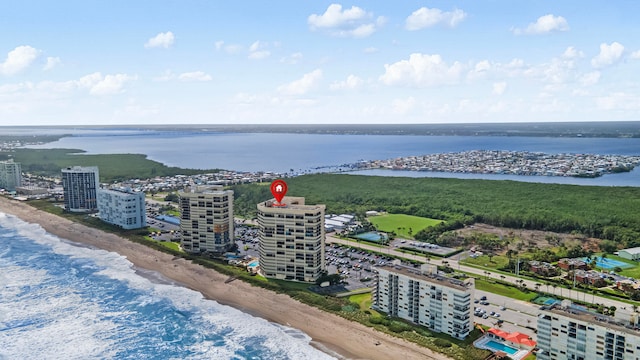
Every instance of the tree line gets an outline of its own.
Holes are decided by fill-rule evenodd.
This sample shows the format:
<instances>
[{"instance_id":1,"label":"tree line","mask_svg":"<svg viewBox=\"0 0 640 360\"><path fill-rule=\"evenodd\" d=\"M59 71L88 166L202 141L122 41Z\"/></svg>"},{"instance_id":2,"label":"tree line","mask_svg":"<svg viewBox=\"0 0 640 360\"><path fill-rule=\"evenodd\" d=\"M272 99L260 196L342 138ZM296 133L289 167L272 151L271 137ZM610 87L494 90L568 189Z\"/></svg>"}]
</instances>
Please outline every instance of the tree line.
<instances>
[{"instance_id":1,"label":"tree line","mask_svg":"<svg viewBox=\"0 0 640 360\"><path fill-rule=\"evenodd\" d=\"M287 179L290 196L304 196L308 204L326 204L328 213L354 213L362 218L368 210L383 211L446 220L442 224L416 233L417 238L426 240L443 232L475 223L486 223L491 225L519 229L541 230L568 233L572 232L608 240L625 247L640 246L640 187L609 187L532 183L498 180L481 180L426 178L380 177L339 174L313 174ZM236 203L235 208L250 216L255 213L255 205L272 197L267 186L252 184L234 186Z\"/></svg>"}]
</instances>

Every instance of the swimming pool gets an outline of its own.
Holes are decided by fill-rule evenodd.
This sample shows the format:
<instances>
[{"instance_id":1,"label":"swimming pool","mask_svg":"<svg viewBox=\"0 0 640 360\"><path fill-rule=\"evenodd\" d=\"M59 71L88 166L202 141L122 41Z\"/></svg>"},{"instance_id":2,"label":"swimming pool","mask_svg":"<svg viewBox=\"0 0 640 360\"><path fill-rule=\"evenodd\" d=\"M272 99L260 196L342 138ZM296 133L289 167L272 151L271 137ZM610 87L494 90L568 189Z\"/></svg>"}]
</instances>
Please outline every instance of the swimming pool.
<instances>
[{"instance_id":1,"label":"swimming pool","mask_svg":"<svg viewBox=\"0 0 640 360\"><path fill-rule=\"evenodd\" d=\"M508 354L508 355L512 355L519 351L517 349L509 346L502 343L497 342L493 340L489 340L484 346L488 348L490 350L494 352L498 351L502 351Z\"/></svg>"},{"instance_id":2,"label":"swimming pool","mask_svg":"<svg viewBox=\"0 0 640 360\"><path fill-rule=\"evenodd\" d=\"M255 260L257 261L254 261L248 264L249 267L255 267L259 265L259 261Z\"/></svg>"}]
</instances>

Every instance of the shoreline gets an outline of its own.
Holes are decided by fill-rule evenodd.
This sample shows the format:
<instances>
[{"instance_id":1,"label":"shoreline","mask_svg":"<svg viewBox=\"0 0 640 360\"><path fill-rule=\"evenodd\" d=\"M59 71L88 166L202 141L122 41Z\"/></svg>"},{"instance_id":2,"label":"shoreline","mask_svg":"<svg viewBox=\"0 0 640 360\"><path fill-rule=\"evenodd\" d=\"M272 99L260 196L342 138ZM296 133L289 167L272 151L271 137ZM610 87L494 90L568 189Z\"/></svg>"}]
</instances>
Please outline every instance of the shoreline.
<instances>
[{"instance_id":1,"label":"shoreline","mask_svg":"<svg viewBox=\"0 0 640 360\"><path fill-rule=\"evenodd\" d=\"M279 294L269 290L253 286L240 280L226 283L227 276L188 261L128 240L117 235L101 231L37 209L19 201L0 197L0 211L17 217L26 222L38 224L49 233L82 246L86 246L118 253L132 263L135 270L154 272L178 285L200 292L205 298L234 308L265 320L302 331L311 338L309 344L317 349L340 359L378 359L403 358L403 360L420 359L449 359L446 355L434 352L429 349L378 331L374 329L302 303L284 294Z\"/></svg>"}]
</instances>

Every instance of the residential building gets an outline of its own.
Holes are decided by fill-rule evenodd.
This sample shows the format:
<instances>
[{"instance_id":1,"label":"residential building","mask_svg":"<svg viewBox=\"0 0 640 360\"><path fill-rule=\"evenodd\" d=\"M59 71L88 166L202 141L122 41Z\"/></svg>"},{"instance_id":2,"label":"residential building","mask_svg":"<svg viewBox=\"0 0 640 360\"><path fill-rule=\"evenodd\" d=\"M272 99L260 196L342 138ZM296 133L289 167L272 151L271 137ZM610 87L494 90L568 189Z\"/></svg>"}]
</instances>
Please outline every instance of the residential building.
<instances>
[{"instance_id":1,"label":"residential building","mask_svg":"<svg viewBox=\"0 0 640 360\"><path fill-rule=\"evenodd\" d=\"M640 358L640 333L637 321L637 314L627 315L626 319L619 317L615 318L587 311L583 308L574 305L566 299L561 306L543 307L542 312L538 315L537 330L538 351L537 360L563 360L567 359L578 360L635 360Z\"/></svg>"},{"instance_id":2,"label":"residential building","mask_svg":"<svg viewBox=\"0 0 640 360\"><path fill-rule=\"evenodd\" d=\"M96 192L99 187L99 172L97 166L85 167L75 166L62 169L62 180L65 210L73 212L93 212L97 210L97 196Z\"/></svg>"},{"instance_id":3,"label":"residential building","mask_svg":"<svg viewBox=\"0 0 640 360\"><path fill-rule=\"evenodd\" d=\"M208 186L189 186L179 193L180 199L180 219L181 245L184 250L191 253L207 252L212 253L223 253L231 249L234 244L233 190L226 190L220 185L210 185Z\"/></svg>"},{"instance_id":4,"label":"residential building","mask_svg":"<svg viewBox=\"0 0 640 360\"><path fill-rule=\"evenodd\" d=\"M557 265L562 269L567 270L573 270L575 269L586 270L588 269L588 265L585 261L580 258L568 259L570 258L563 258L558 261Z\"/></svg>"},{"instance_id":5,"label":"residential building","mask_svg":"<svg viewBox=\"0 0 640 360\"><path fill-rule=\"evenodd\" d=\"M567 278L571 280L572 276L576 283L586 284L597 287L602 287L608 285L605 279L606 275L600 272L592 270L574 270Z\"/></svg>"},{"instance_id":6,"label":"residential building","mask_svg":"<svg viewBox=\"0 0 640 360\"><path fill-rule=\"evenodd\" d=\"M21 164L13 161L13 158L5 161L0 161L0 189L4 189L8 191L16 191L16 188L22 186L22 181Z\"/></svg>"},{"instance_id":7,"label":"residential building","mask_svg":"<svg viewBox=\"0 0 640 360\"><path fill-rule=\"evenodd\" d=\"M529 270L533 273L543 276L549 277L553 276L557 276L559 273L558 269L551 264L546 262L534 261L528 261Z\"/></svg>"},{"instance_id":8,"label":"residential building","mask_svg":"<svg viewBox=\"0 0 640 360\"><path fill-rule=\"evenodd\" d=\"M325 238L325 205L305 205L304 197L284 197L280 206L274 199L258 204L259 244L259 255L260 268L265 277L308 282L315 282L326 270L324 250Z\"/></svg>"},{"instance_id":9,"label":"residential building","mask_svg":"<svg viewBox=\"0 0 640 360\"><path fill-rule=\"evenodd\" d=\"M389 315L401 318L426 327L436 332L448 334L459 339L465 339L473 329L473 301L475 289L475 283L473 278L468 278L463 280L439 275L436 265L424 264L419 268L401 265L399 260L394 260L391 265L377 267L377 287L373 295L372 307Z\"/></svg>"},{"instance_id":10,"label":"residential building","mask_svg":"<svg viewBox=\"0 0 640 360\"><path fill-rule=\"evenodd\" d=\"M98 215L100 219L106 222L120 227L124 229L135 229L147 226L146 219L146 215L145 196L144 192L134 192L129 188L121 189L97 189L97 199Z\"/></svg>"}]
</instances>

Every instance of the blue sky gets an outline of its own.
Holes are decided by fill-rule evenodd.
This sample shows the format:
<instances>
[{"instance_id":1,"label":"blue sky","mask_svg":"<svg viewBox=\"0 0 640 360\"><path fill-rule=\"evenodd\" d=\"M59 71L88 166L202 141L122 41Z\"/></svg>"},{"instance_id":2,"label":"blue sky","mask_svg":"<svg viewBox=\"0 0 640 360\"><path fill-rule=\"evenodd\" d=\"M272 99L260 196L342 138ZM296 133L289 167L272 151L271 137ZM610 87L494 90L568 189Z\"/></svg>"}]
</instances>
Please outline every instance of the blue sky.
<instances>
[{"instance_id":1,"label":"blue sky","mask_svg":"<svg viewBox=\"0 0 640 360\"><path fill-rule=\"evenodd\" d=\"M0 125L194 124L441 123L640 120L640 26L637 19L640 2L630 0L606 2L598 1L376 1L348 2L300 1L63 1L56 2L24 0L4 4L0 18Z\"/></svg>"}]
</instances>

